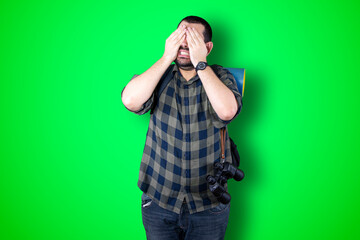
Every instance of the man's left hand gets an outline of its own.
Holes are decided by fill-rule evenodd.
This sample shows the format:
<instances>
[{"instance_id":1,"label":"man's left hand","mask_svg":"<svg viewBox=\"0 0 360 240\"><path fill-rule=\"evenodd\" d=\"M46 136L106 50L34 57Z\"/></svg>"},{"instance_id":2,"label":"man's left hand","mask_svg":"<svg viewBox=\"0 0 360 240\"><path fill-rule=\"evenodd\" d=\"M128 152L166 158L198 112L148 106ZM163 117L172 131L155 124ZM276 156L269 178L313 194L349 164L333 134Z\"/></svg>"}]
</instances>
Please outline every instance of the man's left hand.
<instances>
[{"instance_id":1,"label":"man's left hand","mask_svg":"<svg viewBox=\"0 0 360 240\"><path fill-rule=\"evenodd\" d=\"M198 62L202 61L206 62L207 50L207 48L203 38L201 37L200 33L198 33L196 29L188 27L186 32L187 36L187 42L189 46L190 59L195 68L197 66Z\"/></svg>"}]
</instances>

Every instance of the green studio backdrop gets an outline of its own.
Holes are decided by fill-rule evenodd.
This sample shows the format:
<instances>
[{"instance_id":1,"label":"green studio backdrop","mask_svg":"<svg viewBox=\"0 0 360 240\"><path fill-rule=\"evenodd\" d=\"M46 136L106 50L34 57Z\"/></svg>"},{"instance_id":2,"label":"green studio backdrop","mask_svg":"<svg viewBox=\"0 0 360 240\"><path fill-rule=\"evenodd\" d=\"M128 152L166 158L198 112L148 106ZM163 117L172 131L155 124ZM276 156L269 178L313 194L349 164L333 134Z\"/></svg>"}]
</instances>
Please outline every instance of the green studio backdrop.
<instances>
[{"instance_id":1,"label":"green studio backdrop","mask_svg":"<svg viewBox=\"0 0 360 240\"><path fill-rule=\"evenodd\" d=\"M137 186L138 173L150 114L139 116L127 111L121 102L120 93L133 75L142 73L162 56L166 39L175 29L179 21L187 15L198 15L208 20L213 29L214 48L208 59L209 63L246 69L246 83L242 112L229 126L230 135L238 145L241 157L241 167L246 175L242 182L229 181L229 191L232 196L230 218L226 236L226 240L301 239L360 239L359 146L359 4L355 1L170 1L113 1L1 1L0 6L1 36L0 40L1 140L0 183L0 238L4 240L146 239L141 218L141 193Z\"/></svg>"}]
</instances>

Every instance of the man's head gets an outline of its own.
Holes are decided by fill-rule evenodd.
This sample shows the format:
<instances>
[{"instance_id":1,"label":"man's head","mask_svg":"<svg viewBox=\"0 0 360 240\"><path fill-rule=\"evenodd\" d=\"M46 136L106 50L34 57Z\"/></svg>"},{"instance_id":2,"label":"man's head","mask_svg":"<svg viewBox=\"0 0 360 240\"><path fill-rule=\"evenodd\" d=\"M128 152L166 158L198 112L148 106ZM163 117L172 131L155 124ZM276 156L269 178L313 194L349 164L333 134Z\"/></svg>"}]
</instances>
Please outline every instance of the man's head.
<instances>
[{"instance_id":1,"label":"man's head","mask_svg":"<svg viewBox=\"0 0 360 240\"><path fill-rule=\"evenodd\" d=\"M178 27L184 22L190 23L199 24L203 26L203 31L199 33L202 33L204 37L204 41L207 42L211 42L212 36L212 30L208 22L202 18L195 16L188 16L184 18L183 18L178 25Z\"/></svg>"},{"instance_id":2,"label":"man's head","mask_svg":"<svg viewBox=\"0 0 360 240\"><path fill-rule=\"evenodd\" d=\"M213 46L213 43L211 42L212 36L212 30L208 22L202 18L195 16L188 16L184 18L183 18L178 25L178 28L183 25L187 27L193 27L200 33L203 38L207 48L208 52L208 55L211 51ZM193 70L194 68L193 64L191 62L189 53L189 49L186 38L182 43L179 49L178 55L175 61L178 67L184 70Z\"/></svg>"}]
</instances>

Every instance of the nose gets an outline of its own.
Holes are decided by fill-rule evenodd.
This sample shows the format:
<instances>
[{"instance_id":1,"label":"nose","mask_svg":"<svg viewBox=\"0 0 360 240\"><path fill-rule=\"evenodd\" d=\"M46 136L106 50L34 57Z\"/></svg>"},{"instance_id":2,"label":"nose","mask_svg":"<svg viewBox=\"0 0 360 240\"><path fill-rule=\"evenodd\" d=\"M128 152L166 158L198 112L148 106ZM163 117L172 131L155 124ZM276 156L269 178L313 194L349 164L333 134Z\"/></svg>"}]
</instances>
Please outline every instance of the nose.
<instances>
[{"instance_id":1,"label":"nose","mask_svg":"<svg viewBox=\"0 0 360 240\"><path fill-rule=\"evenodd\" d=\"M188 46L188 42L187 44L186 36L185 38L181 44L182 49L183 48L186 48L187 50Z\"/></svg>"}]
</instances>

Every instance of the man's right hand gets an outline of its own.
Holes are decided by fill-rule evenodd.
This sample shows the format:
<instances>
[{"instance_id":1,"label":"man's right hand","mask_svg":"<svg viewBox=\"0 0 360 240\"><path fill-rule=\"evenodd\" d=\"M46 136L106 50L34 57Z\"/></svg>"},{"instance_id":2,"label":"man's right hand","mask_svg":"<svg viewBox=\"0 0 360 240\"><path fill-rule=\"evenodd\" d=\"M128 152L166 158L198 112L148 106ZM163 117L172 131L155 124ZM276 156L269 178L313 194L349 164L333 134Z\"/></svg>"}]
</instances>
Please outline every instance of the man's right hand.
<instances>
[{"instance_id":1,"label":"man's right hand","mask_svg":"<svg viewBox=\"0 0 360 240\"><path fill-rule=\"evenodd\" d=\"M123 90L121 97L124 104L128 110L136 112L140 110L146 101L149 100L153 93L162 76L171 63L176 59L180 46L184 40L186 36L185 31L185 26L181 26L171 34L166 41L165 50L164 55L151 67L146 71L140 75L130 81ZM144 110L141 114L145 114Z\"/></svg>"},{"instance_id":2,"label":"man's right hand","mask_svg":"<svg viewBox=\"0 0 360 240\"><path fill-rule=\"evenodd\" d=\"M168 60L172 62L175 60L178 54L178 51L181 44L184 40L186 36L185 31L185 25L182 25L169 36L166 41L165 47L165 51L163 57Z\"/></svg>"}]
</instances>

